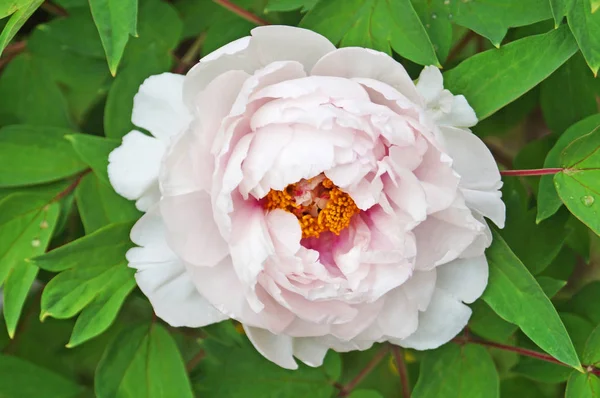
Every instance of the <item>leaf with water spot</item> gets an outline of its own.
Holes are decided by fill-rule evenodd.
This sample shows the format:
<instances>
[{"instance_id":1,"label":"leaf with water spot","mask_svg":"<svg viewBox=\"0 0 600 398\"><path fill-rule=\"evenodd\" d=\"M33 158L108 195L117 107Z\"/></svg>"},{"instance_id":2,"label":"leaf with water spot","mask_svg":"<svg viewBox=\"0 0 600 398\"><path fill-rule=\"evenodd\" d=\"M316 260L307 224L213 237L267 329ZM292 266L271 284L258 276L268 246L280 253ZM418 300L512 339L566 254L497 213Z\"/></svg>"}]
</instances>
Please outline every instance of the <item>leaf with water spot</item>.
<instances>
[{"instance_id":1,"label":"leaf with water spot","mask_svg":"<svg viewBox=\"0 0 600 398\"><path fill-rule=\"evenodd\" d=\"M571 142L561 153L561 166L565 169L554 176L554 183L561 200L572 213L597 234L600 235L600 126L597 126L594 130Z\"/></svg>"}]
</instances>

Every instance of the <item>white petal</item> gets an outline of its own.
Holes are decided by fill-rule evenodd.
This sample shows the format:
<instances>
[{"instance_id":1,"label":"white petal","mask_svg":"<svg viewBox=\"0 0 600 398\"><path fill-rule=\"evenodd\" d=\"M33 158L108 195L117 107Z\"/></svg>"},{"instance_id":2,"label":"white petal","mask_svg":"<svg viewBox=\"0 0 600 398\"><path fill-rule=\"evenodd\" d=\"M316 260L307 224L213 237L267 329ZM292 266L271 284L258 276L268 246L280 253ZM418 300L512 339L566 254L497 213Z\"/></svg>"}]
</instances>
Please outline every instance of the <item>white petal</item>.
<instances>
[{"instance_id":1,"label":"white petal","mask_svg":"<svg viewBox=\"0 0 600 398\"><path fill-rule=\"evenodd\" d=\"M478 121L475 112L468 103L464 96L460 95L452 97L450 112L446 114L442 114L437 120L437 124L458 127L470 127L476 125Z\"/></svg>"},{"instance_id":2,"label":"white petal","mask_svg":"<svg viewBox=\"0 0 600 398\"><path fill-rule=\"evenodd\" d=\"M505 203L501 200L502 192L499 190L480 190L462 189L462 190L467 206L479 214L491 220L500 228L504 228L506 215L506 208Z\"/></svg>"},{"instance_id":3,"label":"white petal","mask_svg":"<svg viewBox=\"0 0 600 398\"><path fill-rule=\"evenodd\" d=\"M139 198L135 204L137 209L144 212L146 211L155 204L159 202L161 198L161 193L160 188L158 182L150 186Z\"/></svg>"},{"instance_id":4,"label":"white petal","mask_svg":"<svg viewBox=\"0 0 600 398\"><path fill-rule=\"evenodd\" d=\"M293 340L291 337L284 335L277 335L273 334L266 329L256 328L244 325L244 329L249 339L260 354L261 353L267 359L284 368L289 369L296 369L299 367L293 357Z\"/></svg>"},{"instance_id":5,"label":"white petal","mask_svg":"<svg viewBox=\"0 0 600 398\"><path fill-rule=\"evenodd\" d=\"M311 72L312 75L335 76L350 78L369 78L381 81L393 87L416 104L422 105L422 101L413 82L403 66L387 54L369 49L354 47L346 47L334 51L326 55L320 60L315 65Z\"/></svg>"},{"instance_id":6,"label":"white petal","mask_svg":"<svg viewBox=\"0 0 600 398\"><path fill-rule=\"evenodd\" d=\"M220 234L214 221L211 201L208 193L200 191L184 195L164 197L160 204L160 210L165 222L167 233L167 240L174 251L185 261L197 266L214 266L228 255L229 247Z\"/></svg>"},{"instance_id":7,"label":"white petal","mask_svg":"<svg viewBox=\"0 0 600 398\"><path fill-rule=\"evenodd\" d=\"M132 123L147 130L155 137L167 143L171 137L184 131L187 127L191 120L191 115L188 110L183 101L183 90L184 76L170 73L163 73L163 74L152 76L146 79L135 96L132 117Z\"/></svg>"},{"instance_id":8,"label":"white petal","mask_svg":"<svg viewBox=\"0 0 600 398\"><path fill-rule=\"evenodd\" d=\"M306 364L312 367L318 367L322 365L325 356L329 348L327 345L321 343L318 339L312 338L294 338L293 343L293 355L297 358L301 360Z\"/></svg>"},{"instance_id":9,"label":"white petal","mask_svg":"<svg viewBox=\"0 0 600 398\"><path fill-rule=\"evenodd\" d=\"M419 350L434 349L448 342L460 332L466 325L472 312L470 308L451 295L440 289L436 289L434 293L431 301L426 311L419 314L419 324L417 330L407 338L399 340L390 339L391 342L408 348L413 348Z\"/></svg>"},{"instance_id":10,"label":"white petal","mask_svg":"<svg viewBox=\"0 0 600 398\"><path fill-rule=\"evenodd\" d=\"M458 259L437 268L437 287L444 290L465 303L471 303L481 296L487 284L489 271L487 261L485 255L472 258L464 258Z\"/></svg>"},{"instance_id":11,"label":"white petal","mask_svg":"<svg viewBox=\"0 0 600 398\"><path fill-rule=\"evenodd\" d=\"M377 321L384 335L394 338L405 338L414 333L418 326L418 309L407 297L403 288L399 287L388 293L384 298L385 303L383 308L377 319Z\"/></svg>"},{"instance_id":12,"label":"white petal","mask_svg":"<svg viewBox=\"0 0 600 398\"><path fill-rule=\"evenodd\" d=\"M117 193L126 198L131 200L138 199L147 192L151 191L155 185L158 185L158 175L162 157L165 151L165 145L157 139L146 135L138 131L134 130L123 137L123 143L110 153L108 159L109 163L107 169L110 182Z\"/></svg>"},{"instance_id":13,"label":"white petal","mask_svg":"<svg viewBox=\"0 0 600 398\"><path fill-rule=\"evenodd\" d=\"M228 318L218 311L199 294L186 270L184 265L166 244L162 220L155 206L136 223L131 232L131 238L133 242L141 246L129 250L127 255L129 266L138 270L135 276L138 285L142 291L149 299L157 316L172 326L177 327L202 327Z\"/></svg>"},{"instance_id":14,"label":"white petal","mask_svg":"<svg viewBox=\"0 0 600 398\"><path fill-rule=\"evenodd\" d=\"M416 87L419 93L424 99L425 103L429 103L435 100L442 93L443 89L443 79L442 75L440 71L437 67L433 66L427 66L421 71Z\"/></svg>"}]
</instances>

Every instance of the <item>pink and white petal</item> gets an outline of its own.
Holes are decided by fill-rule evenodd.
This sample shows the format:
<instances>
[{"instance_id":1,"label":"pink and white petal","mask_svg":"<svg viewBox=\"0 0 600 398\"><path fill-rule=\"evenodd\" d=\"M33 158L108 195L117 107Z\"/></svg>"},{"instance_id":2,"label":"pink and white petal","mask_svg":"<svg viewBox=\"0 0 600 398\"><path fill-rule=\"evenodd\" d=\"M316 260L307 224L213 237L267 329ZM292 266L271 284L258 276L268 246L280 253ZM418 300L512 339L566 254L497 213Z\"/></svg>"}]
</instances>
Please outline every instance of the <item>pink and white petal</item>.
<instances>
[{"instance_id":1,"label":"pink and white petal","mask_svg":"<svg viewBox=\"0 0 600 398\"><path fill-rule=\"evenodd\" d=\"M126 198L131 200L138 199L146 192L154 186L158 184L158 177L160 165L165 151L165 146L160 140L146 135L138 131L134 130L123 137L122 144L109 154L107 171L110 182L117 193Z\"/></svg>"},{"instance_id":2,"label":"pink and white petal","mask_svg":"<svg viewBox=\"0 0 600 398\"><path fill-rule=\"evenodd\" d=\"M441 211L449 207L455 201L457 194L457 189L461 180L452 167L453 160L447 155L439 151L434 146L429 146L422 159L421 163L413 172L420 182L427 199L427 213L430 214Z\"/></svg>"},{"instance_id":3,"label":"pink and white petal","mask_svg":"<svg viewBox=\"0 0 600 398\"><path fill-rule=\"evenodd\" d=\"M462 190L467 206L477 213L491 220L500 228L504 228L506 215L506 207L501 197L503 193L499 190L480 190L462 189Z\"/></svg>"},{"instance_id":4,"label":"pink and white petal","mask_svg":"<svg viewBox=\"0 0 600 398\"><path fill-rule=\"evenodd\" d=\"M152 76L146 79L140 87L138 93L135 95L132 116L132 123L147 130L154 136L167 144L170 138L184 131L188 126L192 118L191 114L183 101L183 92L184 76L170 73L163 73L163 74Z\"/></svg>"},{"instance_id":5,"label":"pink and white petal","mask_svg":"<svg viewBox=\"0 0 600 398\"><path fill-rule=\"evenodd\" d=\"M466 99L463 95L456 95L452 99L450 112L441 114L437 119L437 124L456 127L465 127L463 128L471 127L477 124L478 120L475 112L468 103Z\"/></svg>"},{"instance_id":6,"label":"pink and white petal","mask_svg":"<svg viewBox=\"0 0 600 398\"><path fill-rule=\"evenodd\" d=\"M443 78L439 69L434 66L425 66L421 72L417 83L416 88L419 93L423 98L425 103L428 104L435 101L441 94L444 88L443 85Z\"/></svg>"},{"instance_id":7,"label":"pink and white petal","mask_svg":"<svg viewBox=\"0 0 600 398\"><path fill-rule=\"evenodd\" d=\"M265 329L243 325L245 331L247 336L259 353L269 360L284 368L293 370L299 368L293 357L294 349L294 343L292 337L285 335L276 335Z\"/></svg>"},{"instance_id":8,"label":"pink and white petal","mask_svg":"<svg viewBox=\"0 0 600 398\"><path fill-rule=\"evenodd\" d=\"M452 295L441 289L436 289L433 295L430 303L427 309L419 314L418 329L408 337L403 339L389 339L392 343L398 345L419 350L434 349L448 342L453 338L466 326L472 312L470 308Z\"/></svg>"},{"instance_id":9,"label":"pink and white petal","mask_svg":"<svg viewBox=\"0 0 600 398\"><path fill-rule=\"evenodd\" d=\"M423 271L415 270L410 278L401 287L406 296L413 305L420 311L425 311L428 307L436 287L437 274L435 269L427 271Z\"/></svg>"},{"instance_id":10,"label":"pink and white petal","mask_svg":"<svg viewBox=\"0 0 600 398\"><path fill-rule=\"evenodd\" d=\"M289 256L293 256L301 249L300 241L302 237L302 233L300 225L295 215L280 209L276 209L266 214L266 221L270 235L276 251L279 255Z\"/></svg>"},{"instance_id":11,"label":"pink and white petal","mask_svg":"<svg viewBox=\"0 0 600 398\"><path fill-rule=\"evenodd\" d=\"M309 338L293 338L293 355L302 361L307 365L313 367L318 367L322 365L326 354L329 349L327 345L320 343L319 339Z\"/></svg>"},{"instance_id":12,"label":"pink and white petal","mask_svg":"<svg viewBox=\"0 0 600 398\"><path fill-rule=\"evenodd\" d=\"M346 47L331 52L319 60L311 71L311 75L332 76L336 76L348 78L369 78L381 81L393 87L410 100L418 105L422 105L422 101L410 77L402 65L385 53L369 49L354 47Z\"/></svg>"},{"instance_id":13,"label":"pink and white petal","mask_svg":"<svg viewBox=\"0 0 600 398\"><path fill-rule=\"evenodd\" d=\"M376 320L383 334L391 338L398 339L406 338L416 331L418 326L418 322L419 312L415 304L408 299L406 293L402 287L398 287L387 294L383 299L385 304Z\"/></svg>"},{"instance_id":14,"label":"pink and white petal","mask_svg":"<svg viewBox=\"0 0 600 398\"><path fill-rule=\"evenodd\" d=\"M158 183L151 185L139 198L135 204L137 209L144 212L160 201L161 197L161 193L160 188Z\"/></svg>"},{"instance_id":15,"label":"pink and white petal","mask_svg":"<svg viewBox=\"0 0 600 398\"><path fill-rule=\"evenodd\" d=\"M214 221L210 195L204 191L199 191L184 195L164 197L160 203L160 210L165 222L167 232L166 237L171 248L185 261L197 266L214 266L226 257L229 253L228 243L222 238Z\"/></svg>"},{"instance_id":16,"label":"pink and white petal","mask_svg":"<svg viewBox=\"0 0 600 398\"><path fill-rule=\"evenodd\" d=\"M460 258L437 268L437 288L442 289L465 303L472 303L481 296L487 285L489 270L487 261L485 255L471 258Z\"/></svg>"},{"instance_id":17,"label":"pink and white petal","mask_svg":"<svg viewBox=\"0 0 600 398\"><path fill-rule=\"evenodd\" d=\"M144 294L148 297L157 316L172 326L177 327L201 327L227 319L227 316L220 312L200 295L184 265L166 244L164 226L155 206L139 220L131 231L131 240L140 246L129 250L126 255L131 268L137 269L135 276L138 285Z\"/></svg>"}]
</instances>

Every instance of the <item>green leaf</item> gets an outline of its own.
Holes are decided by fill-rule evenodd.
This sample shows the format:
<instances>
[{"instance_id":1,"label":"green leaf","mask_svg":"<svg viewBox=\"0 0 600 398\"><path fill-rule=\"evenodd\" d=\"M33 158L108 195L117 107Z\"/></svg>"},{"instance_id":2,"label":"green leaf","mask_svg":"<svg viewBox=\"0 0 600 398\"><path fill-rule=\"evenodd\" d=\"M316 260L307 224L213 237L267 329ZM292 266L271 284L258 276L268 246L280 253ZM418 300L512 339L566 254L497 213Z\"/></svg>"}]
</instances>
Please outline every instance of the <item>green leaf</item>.
<instances>
[{"instance_id":1,"label":"green leaf","mask_svg":"<svg viewBox=\"0 0 600 398\"><path fill-rule=\"evenodd\" d=\"M596 304L600 302L600 281L596 281L587 284L572 297L568 304L568 310L569 310L589 320L594 324L600 324L600 307Z\"/></svg>"},{"instance_id":2,"label":"green leaf","mask_svg":"<svg viewBox=\"0 0 600 398\"><path fill-rule=\"evenodd\" d=\"M127 329L117 336L107 348L97 368L95 378L95 393L98 398L145 397L170 397L185 398L193 396L183 361L174 340L160 324L154 324L149 325L143 325ZM232 371L228 368L226 374Z\"/></svg>"},{"instance_id":3,"label":"green leaf","mask_svg":"<svg viewBox=\"0 0 600 398\"><path fill-rule=\"evenodd\" d=\"M583 57L578 52L547 79L541 83L541 105L545 121L554 134L561 134L571 125L586 117L597 113L597 107L594 89L594 77L588 70Z\"/></svg>"},{"instance_id":4,"label":"green leaf","mask_svg":"<svg viewBox=\"0 0 600 398\"><path fill-rule=\"evenodd\" d=\"M4 285L4 302L3 309L9 335L13 337L27 295L37 275L38 269L29 262L30 258L42 254L48 245L58 218L59 208L57 203L50 204L47 197L40 195L15 193L0 201L0 286Z\"/></svg>"},{"instance_id":5,"label":"green leaf","mask_svg":"<svg viewBox=\"0 0 600 398\"><path fill-rule=\"evenodd\" d=\"M82 161L92 168L97 177L110 186L110 182L108 178L107 170L108 162L108 156L114 149L120 145L120 141L96 136L81 134L74 134L65 136L66 139L71 142L76 153L78 154Z\"/></svg>"},{"instance_id":6,"label":"green leaf","mask_svg":"<svg viewBox=\"0 0 600 398\"><path fill-rule=\"evenodd\" d=\"M127 200L116 193L113 188L100 180L96 175L91 174L85 176L80 182L75 191L78 208L86 233L88 234L110 224L125 222L139 219L142 213L135 207L135 202Z\"/></svg>"},{"instance_id":7,"label":"green leaf","mask_svg":"<svg viewBox=\"0 0 600 398\"><path fill-rule=\"evenodd\" d=\"M584 364L589 365L593 365L597 366L600 362L600 324L593 331L586 342L585 347L583 351L582 360Z\"/></svg>"},{"instance_id":8,"label":"green leaf","mask_svg":"<svg viewBox=\"0 0 600 398\"><path fill-rule=\"evenodd\" d=\"M574 371L568 381L565 394L565 398L598 398L600 393L600 378L590 373L582 373Z\"/></svg>"},{"instance_id":9,"label":"green leaf","mask_svg":"<svg viewBox=\"0 0 600 398\"><path fill-rule=\"evenodd\" d=\"M542 392L538 384L525 378L519 377L512 377L501 381L501 396L508 398L512 397L535 398L548 398L548 395Z\"/></svg>"},{"instance_id":10,"label":"green leaf","mask_svg":"<svg viewBox=\"0 0 600 398\"><path fill-rule=\"evenodd\" d=\"M497 231L493 230L493 242L486 252L490 270L488 286L482 297L487 304L501 317L507 321L518 325L525 334L541 348L557 359L575 368L581 367L574 347L565 328L552 304L537 282L507 245Z\"/></svg>"},{"instance_id":11,"label":"green leaf","mask_svg":"<svg viewBox=\"0 0 600 398\"><path fill-rule=\"evenodd\" d=\"M475 111L479 119L484 119L516 99L531 89L547 77L571 57L577 50L576 43L567 28L563 26L548 33L528 37L512 42L501 48L487 51L468 58L456 67L444 74L444 86L455 95L463 93Z\"/></svg>"},{"instance_id":12,"label":"green leaf","mask_svg":"<svg viewBox=\"0 0 600 398\"><path fill-rule=\"evenodd\" d=\"M284 369L266 359L245 339L228 347L210 338L203 343L207 356L200 364L201 378L198 384L199 396L206 398L240 398L269 396L281 398L303 397L326 398L331 397L334 390L332 383L323 368L312 368L300 363L298 370L290 370ZM227 372L222 371L227 368Z\"/></svg>"},{"instance_id":13,"label":"green leaf","mask_svg":"<svg viewBox=\"0 0 600 398\"><path fill-rule=\"evenodd\" d=\"M12 14L21 8L28 5L33 0L4 0L0 5L0 19L4 18Z\"/></svg>"},{"instance_id":14,"label":"green leaf","mask_svg":"<svg viewBox=\"0 0 600 398\"><path fill-rule=\"evenodd\" d=\"M85 169L86 165L81 162L69 143L63 138L67 134L73 133L72 131L60 128L22 125L15 125L0 129L0 173L0 187L5 187L34 184L55 181L75 174Z\"/></svg>"},{"instance_id":15,"label":"green leaf","mask_svg":"<svg viewBox=\"0 0 600 398\"><path fill-rule=\"evenodd\" d=\"M568 209L582 222L600 236L600 126L589 133L575 140L562 151L561 158L561 164L564 170L554 176L554 183L559 196Z\"/></svg>"},{"instance_id":16,"label":"green leaf","mask_svg":"<svg viewBox=\"0 0 600 398\"><path fill-rule=\"evenodd\" d=\"M447 5L441 3L446 0L410 0L413 6L426 30L436 52L438 58L442 64L447 57L451 48L453 35L452 30L451 18L448 18L448 15L443 13L448 9Z\"/></svg>"},{"instance_id":17,"label":"green leaf","mask_svg":"<svg viewBox=\"0 0 600 398\"><path fill-rule=\"evenodd\" d=\"M137 22L138 4L137 0L89 0L90 7L94 21L97 27L106 55L108 65L112 75L116 75L117 68L125 51L125 47L129 39L129 35L137 35Z\"/></svg>"},{"instance_id":18,"label":"green leaf","mask_svg":"<svg viewBox=\"0 0 600 398\"><path fill-rule=\"evenodd\" d=\"M592 72L596 77L600 64L600 13L596 12L592 13L592 7L591 0L573 0L573 4L568 11L568 24Z\"/></svg>"},{"instance_id":19,"label":"green leaf","mask_svg":"<svg viewBox=\"0 0 600 398\"><path fill-rule=\"evenodd\" d=\"M348 398L383 398L383 397L379 392L372 390L367 390L362 389L358 390L354 390L349 396L348 394Z\"/></svg>"},{"instance_id":20,"label":"green leaf","mask_svg":"<svg viewBox=\"0 0 600 398\"><path fill-rule=\"evenodd\" d=\"M562 19L566 16L569 9L573 0L549 0L551 10L555 23L555 27L558 27L562 21Z\"/></svg>"},{"instance_id":21,"label":"green leaf","mask_svg":"<svg viewBox=\"0 0 600 398\"><path fill-rule=\"evenodd\" d=\"M422 362L419 378L413 392L412 397L417 398L431 398L446 397L450 398L471 397L483 397L490 398L499 397L499 378L492 358L485 348L474 345L460 345L448 344L438 349L427 352Z\"/></svg>"},{"instance_id":22,"label":"green leaf","mask_svg":"<svg viewBox=\"0 0 600 398\"><path fill-rule=\"evenodd\" d=\"M11 61L0 76L0 125L23 123L37 125L64 127L71 127L67 101L56 84L51 77L46 65L41 61L28 53L20 54Z\"/></svg>"},{"instance_id":23,"label":"green leaf","mask_svg":"<svg viewBox=\"0 0 600 398\"><path fill-rule=\"evenodd\" d=\"M318 0L269 0L265 8L264 12L278 12L293 11L299 9L303 12L307 12L315 6Z\"/></svg>"},{"instance_id":24,"label":"green leaf","mask_svg":"<svg viewBox=\"0 0 600 398\"><path fill-rule=\"evenodd\" d=\"M127 267L125 253L132 245L128 239L131 223L111 225L32 260L36 266L51 271L62 271L45 286L41 301L41 319L51 316L60 319L70 318L81 312L70 339L69 346L75 346L105 331L115 319L125 299L135 286L134 270Z\"/></svg>"},{"instance_id":25,"label":"green leaf","mask_svg":"<svg viewBox=\"0 0 600 398\"><path fill-rule=\"evenodd\" d=\"M7 23L4 27L0 36L0 56L8 44L17 33L19 30L43 2L45 0L30 0L26 2L19 1L20 8L12 14ZM8 6L10 8L10 1Z\"/></svg>"},{"instance_id":26,"label":"green leaf","mask_svg":"<svg viewBox=\"0 0 600 398\"><path fill-rule=\"evenodd\" d=\"M548 154L544 163L544 168L560 167L560 157L563 150L574 140L600 127L600 114L596 114L588 117L576 123L567 129L560 137ZM554 185L553 176L543 176L540 181L538 193L538 211L535 222L539 223L555 214L562 205L561 201Z\"/></svg>"},{"instance_id":27,"label":"green leaf","mask_svg":"<svg viewBox=\"0 0 600 398\"><path fill-rule=\"evenodd\" d=\"M0 396L4 398L75 398L81 395L84 388L58 374L32 364L19 358L7 355L0 355L0 391Z\"/></svg>"},{"instance_id":28,"label":"green leaf","mask_svg":"<svg viewBox=\"0 0 600 398\"><path fill-rule=\"evenodd\" d=\"M426 65L434 64L440 66L432 44L422 23L409 0L370 0L366 1L358 0L320 0L306 15L299 26L313 30L324 35L334 43L344 46L364 45L391 54L391 48L402 56L419 64Z\"/></svg>"}]
</instances>

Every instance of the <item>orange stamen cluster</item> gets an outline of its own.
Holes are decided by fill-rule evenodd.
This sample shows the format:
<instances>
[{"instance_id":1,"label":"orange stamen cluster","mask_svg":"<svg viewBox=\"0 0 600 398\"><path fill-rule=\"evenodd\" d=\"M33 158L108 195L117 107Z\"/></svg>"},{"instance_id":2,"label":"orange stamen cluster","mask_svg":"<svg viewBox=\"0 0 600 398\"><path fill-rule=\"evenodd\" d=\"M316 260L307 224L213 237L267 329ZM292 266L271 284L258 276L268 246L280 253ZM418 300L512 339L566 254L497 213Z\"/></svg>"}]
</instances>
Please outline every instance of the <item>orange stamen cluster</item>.
<instances>
[{"instance_id":1,"label":"orange stamen cluster","mask_svg":"<svg viewBox=\"0 0 600 398\"><path fill-rule=\"evenodd\" d=\"M322 232L329 231L337 235L350 224L352 218L359 210L352 198L346 193L342 191L327 178L322 177L316 178L288 185L283 191L271 190L264 199L264 208L267 210L282 209L295 215L301 226L303 238L313 237L318 238Z\"/></svg>"}]
</instances>

